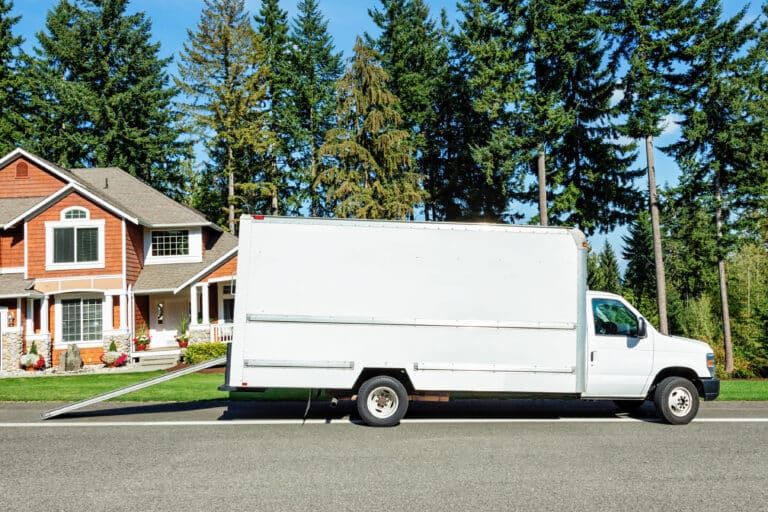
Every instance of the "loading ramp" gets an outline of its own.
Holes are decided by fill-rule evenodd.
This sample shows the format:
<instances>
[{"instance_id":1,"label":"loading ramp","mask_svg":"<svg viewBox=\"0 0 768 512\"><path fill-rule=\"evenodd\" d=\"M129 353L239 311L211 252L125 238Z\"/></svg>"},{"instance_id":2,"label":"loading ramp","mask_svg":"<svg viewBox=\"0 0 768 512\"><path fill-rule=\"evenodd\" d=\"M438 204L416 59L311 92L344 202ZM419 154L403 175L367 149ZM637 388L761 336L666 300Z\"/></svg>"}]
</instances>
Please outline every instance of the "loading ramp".
<instances>
[{"instance_id":1,"label":"loading ramp","mask_svg":"<svg viewBox=\"0 0 768 512\"><path fill-rule=\"evenodd\" d=\"M218 358L207 361L171 372L167 373L163 375L108 392L80 401L56 408L45 412L40 415L43 420L48 419L117 397L189 374L194 373L200 370L223 364L227 362L227 356L223 356Z\"/></svg>"}]
</instances>

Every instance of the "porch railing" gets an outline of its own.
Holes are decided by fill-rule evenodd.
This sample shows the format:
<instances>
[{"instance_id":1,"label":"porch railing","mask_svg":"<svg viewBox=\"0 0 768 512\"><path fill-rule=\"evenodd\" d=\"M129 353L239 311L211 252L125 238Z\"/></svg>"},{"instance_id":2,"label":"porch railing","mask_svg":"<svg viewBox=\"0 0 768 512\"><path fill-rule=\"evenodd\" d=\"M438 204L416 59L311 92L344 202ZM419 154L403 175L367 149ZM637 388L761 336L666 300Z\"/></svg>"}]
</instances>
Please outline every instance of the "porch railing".
<instances>
[{"instance_id":1,"label":"porch railing","mask_svg":"<svg viewBox=\"0 0 768 512\"><path fill-rule=\"evenodd\" d=\"M212 342L220 342L227 343L231 342L233 337L234 325L230 323L225 324L211 324L210 334Z\"/></svg>"}]
</instances>

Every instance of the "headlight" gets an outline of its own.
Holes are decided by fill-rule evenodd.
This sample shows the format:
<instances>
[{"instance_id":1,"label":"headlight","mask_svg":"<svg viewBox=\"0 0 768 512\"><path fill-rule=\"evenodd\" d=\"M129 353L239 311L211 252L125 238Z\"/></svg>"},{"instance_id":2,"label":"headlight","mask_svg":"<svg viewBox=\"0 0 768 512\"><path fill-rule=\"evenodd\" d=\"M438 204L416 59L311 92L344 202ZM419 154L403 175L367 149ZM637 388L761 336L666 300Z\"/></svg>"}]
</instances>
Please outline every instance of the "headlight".
<instances>
[{"instance_id":1,"label":"headlight","mask_svg":"<svg viewBox=\"0 0 768 512\"><path fill-rule=\"evenodd\" d=\"M706 364L709 371L711 377L714 377L715 371L715 358L714 353L708 353L707 356Z\"/></svg>"}]
</instances>

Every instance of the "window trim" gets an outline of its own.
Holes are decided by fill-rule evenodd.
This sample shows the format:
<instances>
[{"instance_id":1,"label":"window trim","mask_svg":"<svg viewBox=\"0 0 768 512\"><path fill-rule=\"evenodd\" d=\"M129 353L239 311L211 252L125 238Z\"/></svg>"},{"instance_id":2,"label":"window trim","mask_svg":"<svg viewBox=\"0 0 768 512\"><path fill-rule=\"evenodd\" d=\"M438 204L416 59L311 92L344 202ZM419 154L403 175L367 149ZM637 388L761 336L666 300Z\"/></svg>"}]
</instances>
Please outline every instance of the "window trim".
<instances>
[{"instance_id":1,"label":"window trim","mask_svg":"<svg viewBox=\"0 0 768 512\"><path fill-rule=\"evenodd\" d=\"M75 344L82 348L103 347L103 339L105 331L105 313L104 309L106 301L105 295L98 293L78 293L72 294L68 293L55 297L54 308L55 335L54 343L57 345L69 346ZM101 306L99 310L101 314L101 335L99 339L95 340L63 341L63 301L78 300L81 302L81 336L82 334L82 300L92 300L97 299L101 300Z\"/></svg>"},{"instance_id":2,"label":"window trim","mask_svg":"<svg viewBox=\"0 0 768 512\"><path fill-rule=\"evenodd\" d=\"M45 269L48 270L92 269L105 268L105 239L104 235L105 225L105 219L70 219L62 221L45 221L46 239L46 252ZM58 228L97 228L97 261L58 263L54 262L54 230Z\"/></svg>"},{"instance_id":3,"label":"window trim","mask_svg":"<svg viewBox=\"0 0 768 512\"><path fill-rule=\"evenodd\" d=\"M178 227L161 227L144 230L144 243L145 265L183 263L197 263L202 262L202 229L199 227L188 227L180 226ZM176 255L172 256L156 256L152 254L152 233L161 231L186 231L188 234L188 248L189 254L181 256Z\"/></svg>"}]
</instances>

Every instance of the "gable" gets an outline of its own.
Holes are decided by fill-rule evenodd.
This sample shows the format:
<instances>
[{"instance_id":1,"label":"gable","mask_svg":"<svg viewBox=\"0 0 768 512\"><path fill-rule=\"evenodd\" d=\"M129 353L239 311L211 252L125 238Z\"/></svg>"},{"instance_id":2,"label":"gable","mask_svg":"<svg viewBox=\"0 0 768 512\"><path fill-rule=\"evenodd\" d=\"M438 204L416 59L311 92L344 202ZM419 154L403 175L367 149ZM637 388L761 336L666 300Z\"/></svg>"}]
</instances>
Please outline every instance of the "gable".
<instances>
[{"instance_id":1,"label":"gable","mask_svg":"<svg viewBox=\"0 0 768 512\"><path fill-rule=\"evenodd\" d=\"M15 198L45 197L52 194L66 185L65 181L40 167L27 158L21 156L4 165L0 170L0 199Z\"/></svg>"}]
</instances>

